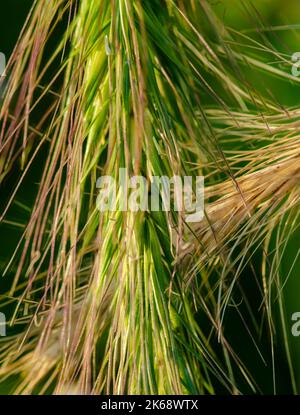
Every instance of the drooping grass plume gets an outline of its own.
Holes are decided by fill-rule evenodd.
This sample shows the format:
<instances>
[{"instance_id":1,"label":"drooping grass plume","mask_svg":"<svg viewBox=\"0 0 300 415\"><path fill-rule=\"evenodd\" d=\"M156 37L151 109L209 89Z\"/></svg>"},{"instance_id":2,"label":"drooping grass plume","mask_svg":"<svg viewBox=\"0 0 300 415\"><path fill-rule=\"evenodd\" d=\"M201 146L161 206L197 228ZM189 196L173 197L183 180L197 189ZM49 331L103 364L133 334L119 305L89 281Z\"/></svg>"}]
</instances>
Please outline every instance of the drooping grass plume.
<instances>
[{"instance_id":1,"label":"drooping grass plume","mask_svg":"<svg viewBox=\"0 0 300 415\"><path fill-rule=\"evenodd\" d=\"M239 50L232 34L222 26L207 2L103 0L98 2L55 0L46 3L36 0L10 62L8 87L1 110L0 182L5 182L13 168L20 168L22 173L3 210L1 220L7 219L39 154L45 154L35 198L28 221L17 247L4 269L4 276L11 284L0 300L13 308L10 324L16 331L0 345L0 382L12 381L11 393L214 394L218 389L237 394L246 390L259 391L259 385L227 338L224 317L240 275L251 259L252 251L262 249L262 319L268 322L267 332L273 348L272 295L277 276L268 258L268 243L285 215L290 215L291 233L296 225L299 191L298 111L292 110L287 114L262 93L250 88L243 75L242 66L249 63L272 75L284 77L284 73ZM127 168L130 173L143 176L204 175L206 182L206 218L194 226L188 225L178 212L111 211L100 214L96 204L98 177L108 175L119 181L119 168ZM52 48L58 23L63 26L63 34ZM292 387L298 388L291 369Z\"/></svg>"}]
</instances>

